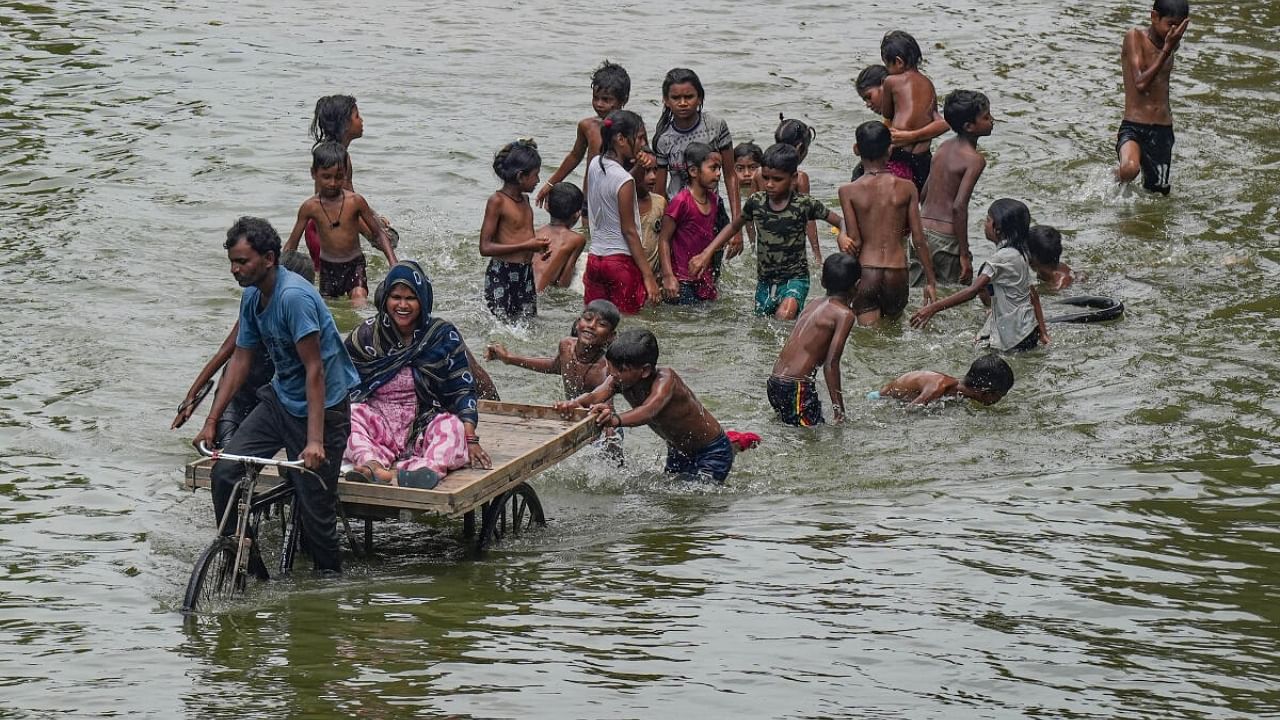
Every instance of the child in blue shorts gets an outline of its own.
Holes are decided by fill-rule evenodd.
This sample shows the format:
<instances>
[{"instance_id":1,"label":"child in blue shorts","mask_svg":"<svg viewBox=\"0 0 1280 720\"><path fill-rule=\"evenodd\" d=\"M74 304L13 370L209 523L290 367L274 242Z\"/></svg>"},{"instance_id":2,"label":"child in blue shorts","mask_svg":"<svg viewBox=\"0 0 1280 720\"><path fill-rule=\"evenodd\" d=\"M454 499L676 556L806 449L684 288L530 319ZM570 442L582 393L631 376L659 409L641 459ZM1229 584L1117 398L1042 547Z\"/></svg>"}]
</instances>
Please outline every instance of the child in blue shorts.
<instances>
[{"instance_id":1,"label":"child in blue shorts","mask_svg":"<svg viewBox=\"0 0 1280 720\"><path fill-rule=\"evenodd\" d=\"M719 233L710 246L690 263L690 267L707 267L714 253L740 231L748 223L755 223L757 230L757 258L758 280L754 311L761 315L773 314L779 320L794 320L803 308L809 292L810 278L805 249L807 224L811 221L823 220L844 230L842 217L829 209L820 201L795 189L799 160L798 150L787 144L775 144L764 152L761 162L760 179L765 189L752 195L744 204L742 213ZM815 236L811 242L814 259L821 265L822 255Z\"/></svg>"}]
</instances>

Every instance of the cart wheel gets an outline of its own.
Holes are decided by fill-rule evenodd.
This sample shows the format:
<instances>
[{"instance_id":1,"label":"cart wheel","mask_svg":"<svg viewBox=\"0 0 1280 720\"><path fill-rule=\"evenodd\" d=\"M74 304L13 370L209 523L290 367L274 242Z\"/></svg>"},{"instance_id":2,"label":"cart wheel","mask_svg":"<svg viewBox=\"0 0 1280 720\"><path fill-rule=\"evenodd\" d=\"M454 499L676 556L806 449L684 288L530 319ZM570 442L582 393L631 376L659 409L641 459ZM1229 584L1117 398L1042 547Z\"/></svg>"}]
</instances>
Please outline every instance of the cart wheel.
<instances>
[{"instance_id":1,"label":"cart wheel","mask_svg":"<svg viewBox=\"0 0 1280 720\"><path fill-rule=\"evenodd\" d=\"M536 526L546 525L542 506L533 488L525 483L522 483L485 504L482 510L482 525L475 549L479 553L501 542L508 537L517 537L532 530Z\"/></svg>"},{"instance_id":2,"label":"cart wheel","mask_svg":"<svg viewBox=\"0 0 1280 720\"><path fill-rule=\"evenodd\" d=\"M193 569L185 594L182 608L183 612L195 612L200 605L210 601L228 598L244 589L244 577L237 577L234 566L236 545L233 539L228 537L219 537L212 542L198 558Z\"/></svg>"}]
</instances>

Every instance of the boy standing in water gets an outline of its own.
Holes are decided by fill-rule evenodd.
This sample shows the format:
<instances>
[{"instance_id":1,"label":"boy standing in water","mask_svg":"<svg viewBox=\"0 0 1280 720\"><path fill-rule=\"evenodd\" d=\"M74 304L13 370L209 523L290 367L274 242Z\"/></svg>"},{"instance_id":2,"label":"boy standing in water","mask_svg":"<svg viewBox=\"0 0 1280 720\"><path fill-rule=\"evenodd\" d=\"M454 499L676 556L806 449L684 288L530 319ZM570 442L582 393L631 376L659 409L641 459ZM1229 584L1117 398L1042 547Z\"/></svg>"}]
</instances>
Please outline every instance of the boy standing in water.
<instances>
[{"instance_id":1,"label":"boy standing in water","mask_svg":"<svg viewBox=\"0 0 1280 720\"><path fill-rule=\"evenodd\" d=\"M857 180L842 186L838 192L848 239L841 243L841 250L859 259L862 265L862 277L853 305L860 325L872 325L882 318L893 318L901 315L907 304L909 292L908 263L902 239L909 230L926 278L924 297L926 304L936 300L935 280L931 258L924 241L915 187L911 182L895 176L886 167L891 139L889 130L879 121L869 121L859 126L856 132L855 152L861 157L864 174Z\"/></svg>"},{"instance_id":2,"label":"boy standing in water","mask_svg":"<svg viewBox=\"0 0 1280 720\"><path fill-rule=\"evenodd\" d=\"M347 152L339 142L328 141L317 144L312 150L313 160L311 172L318 192L303 203L299 209L296 222L283 249L283 254L294 253L309 221L315 223L320 243L319 292L324 297L340 297L348 294L356 304L362 304L367 296L366 260L359 243L361 223L376 233L375 241L390 265L395 265L397 260L391 241L384 227L362 196L344 187L348 162Z\"/></svg>"},{"instance_id":3,"label":"boy standing in water","mask_svg":"<svg viewBox=\"0 0 1280 720\"><path fill-rule=\"evenodd\" d=\"M814 378L817 367L821 364L832 403L835 422L842 422L845 415L840 374L840 360L850 332L856 321L855 313L850 307L861 272L858 261L844 252L828 256L823 264L822 285L827 291L827 296L811 305L803 312L781 352L767 382L767 397L783 423L807 427L823 423L822 409Z\"/></svg>"},{"instance_id":4,"label":"boy standing in water","mask_svg":"<svg viewBox=\"0 0 1280 720\"><path fill-rule=\"evenodd\" d=\"M967 236L968 207L974 187L985 168L986 159L977 149L978 138L989 136L994 126L987 97L978 91L955 90L946 97L943 114L957 136L942 143L933 164L933 170L921 196L921 217L936 277L941 282L952 284L968 284L972 279L972 259ZM913 249L911 253L910 277L913 287L923 282L923 269Z\"/></svg>"},{"instance_id":5,"label":"boy standing in water","mask_svg":"<svg viewBox=\"0 0 1280 720\"><path fill-rule=\"evenodd\" d=\"M659 351L657 340L649 330L633 329L620 334L606 352L608 377L593 391L555 405L562 413L578 407L587 407L601 427L614 428L647 425L668 444L665 472L679 475L724 482L730 472L734 458L734 449L724 430L674 370L656 367ZM620 391L634 409L618 414L607 402Z\"/></svg>"},{"instance_id":6,"label":"boy standing in water","mask_svg":"<svg viewBox=\"0 0 1280 720\"><path fill-rule=\"evenodd\" d=\"M543 208L553 187L571 174L585 158L588 162L601 152L601 122L611 112L624 108L628 101L631 84L628 72L621 66L606 60L592 73L591 83L593 115L579 121L574 145L561 164L537 193L535 199L537 205Z\"/></svg>"},{"instance_id":7,"label":"boy standing in water","mask_svg":"<svg viewBox=\"0 0 1280 720\"><path fill-rule=\"evenodd\" d=\"M938 114L935 88L931 80L918 70L923 55L915 38L904 31L891 31L882 38L881 55L888 73L883 83L880 112L889 119L894 149L890 158L891 170L903 177L908 170L918 192L922 190L930 172L931 160L930 140L946 132L947 124Z\"/></svg>"},{"instance_id":8,"label":"boy standing in water","mask_svg":"<svg viewBox=\"0 0 1280 720\"><path fill-rule=\"evenodd\" d=\"M1141 170L1145 190L1167 195L1170 191L1169 177L1174 136L1169 98L1169 83L1174 55L1189 24L1189 5L1187 0L1155 0L1150 16L1150 27L1134 27L1126 34L1122 48L1122 59L1125 96L1125 109L1116 144L1119 164L1114 173L1117 180L1124 183L1133 181Z\"/></svg>"}]
</instances>

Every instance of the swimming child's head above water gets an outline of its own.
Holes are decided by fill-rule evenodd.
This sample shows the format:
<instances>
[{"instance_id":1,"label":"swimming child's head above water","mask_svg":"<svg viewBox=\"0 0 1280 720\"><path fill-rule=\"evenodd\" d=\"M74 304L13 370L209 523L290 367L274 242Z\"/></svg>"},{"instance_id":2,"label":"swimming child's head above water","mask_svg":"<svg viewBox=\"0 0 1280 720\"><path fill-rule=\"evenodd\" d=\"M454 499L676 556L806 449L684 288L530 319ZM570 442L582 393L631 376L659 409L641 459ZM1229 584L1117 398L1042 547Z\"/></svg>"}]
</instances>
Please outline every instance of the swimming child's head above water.
<instances>
[{"instance_id":1,"label":"swimming child's head above water","mask_svg":"<svg viewBox=\"0 0 1280 720\"><path fill-rule=\"evenodd\" d=\"M1045 225L1036 225L1029 228L1028 247L1030 260L1033 264L1055 269L1061 263L1062 243L1062 237L1060 232L1055 228Z\"/></svg>"},{"instance_id":2,"label":"swimming child's head above water","mask_svg":"<svg viewBox=\"0 0 1280 720\"><path fill-rule=\"evenodd\" d=\"M955 90L947 95L944 102L943 115L951 129L958 134L982 137L990 135L993 125L988 98L981 92L965 90Z\"/></svg>"},{"instance_id":3,"label":"swimming child's head above water","mask_svg":"<svg viewBox=\"0 0 1280 720\"><path fill-rule=\"evenodd\" d=\"M881 58L884 63L889 74L896 75L911 69L916 69L922 61L921 49L913 36L903 31L890 31L883 36L881 43Z\"/></svg>"},{"instance_id":4,"label":"swimming child's head above water","mask_svg":"<svg viewBox=\"0 0 1280 720\"><path fill-rule=\"evenodd\" d=\"M628 103L631 86L631 82L628 72L621 66L606 60L593 72L591 78L592 100L593 108L599 117L603 118L615 110L623 108Z\"/></svg>"},{"instance_id":5,"label":"swimming child's head above water","mask_svg":"<svg viewBox=\"0 0 1280 720\"><path fill-rule=\"evenodd\" d=\"M855 153L864 160L874 161L885 158L889 153L892 138L889 130L881 121L869 121L858 126L855 135Z\"/></svg>"},{"instance_id":6,"label":"swimming child's head above water","mask_svg":"<svg viewBox=\"0 0 1280 720\"><path fill-rule=\"evenodd\" d=\"M1012 369L1004 359L995 354L987 354L974 361L961 382L963 387L970 391L963 394L985 405L992 405L1004 397L1015 383Z\"/></svg>"},{"instance_id":7,"label":"swimming child's head above water","mask_svg":"<svg viewBox=\"0 0 1280 720\"><path fill-rule=\"evenodd\" d=\"M541 167L541 158L538 152L536 142L531 139L520 139L507 144L495 154L492 166L495 174L507 184L520 185L523 192L528 192L537 186L538 172Z\"/></svg>"}]
</instances>

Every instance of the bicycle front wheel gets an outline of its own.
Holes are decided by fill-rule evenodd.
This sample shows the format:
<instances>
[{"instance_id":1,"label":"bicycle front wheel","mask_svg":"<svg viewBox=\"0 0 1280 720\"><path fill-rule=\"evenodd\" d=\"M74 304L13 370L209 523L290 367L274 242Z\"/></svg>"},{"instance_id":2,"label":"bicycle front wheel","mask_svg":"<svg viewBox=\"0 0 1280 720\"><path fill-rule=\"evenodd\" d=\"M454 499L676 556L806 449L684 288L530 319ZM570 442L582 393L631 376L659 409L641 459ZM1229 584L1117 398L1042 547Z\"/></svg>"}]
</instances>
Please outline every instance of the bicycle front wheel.
<instances>
[{"instance_id":1,"label":"bicycle front wheel","mask_svg":"<svg viewBox=\"0 0 1280 720\"><path fill-rule=\"evenodd\" d=\"M244 579L238 576L235 566L236 544L232 538L223 536L216 539L201 553L195 564L185 593L182 610L187 613L195 612L199 607L212 601L227 599L244 588Z\"/></svg>"}]
</instances>

